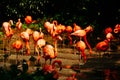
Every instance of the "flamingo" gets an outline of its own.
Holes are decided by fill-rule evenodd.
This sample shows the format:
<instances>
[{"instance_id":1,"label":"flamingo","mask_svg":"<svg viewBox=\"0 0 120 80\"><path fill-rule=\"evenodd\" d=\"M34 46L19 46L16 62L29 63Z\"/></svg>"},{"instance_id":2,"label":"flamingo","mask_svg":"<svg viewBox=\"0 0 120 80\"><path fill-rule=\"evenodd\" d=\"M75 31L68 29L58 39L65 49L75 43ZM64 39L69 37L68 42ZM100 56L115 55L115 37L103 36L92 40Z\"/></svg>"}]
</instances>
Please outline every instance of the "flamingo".
<instances>
[{"instance_id":1,"label":"flamingo","mask_svg":"<svg viewBox=\"0 0 120 80\"><path fill-rule=\"evenodd\" d=\"M57 21L55 20L53 21L53 23L50 23L50 22L45 22L44 26L50 34L52 37L54 42L54 46L55 46L55 52L57 52L57 41L60 40L62 41L62 39L61 36L59 36L61 34L63 29L60 28L60 27L56 27L59 26L57 23ZM61 25L60 25L61 26ZM64 27L65 27L65 26Z\"/></svg>"},{"instance_id":2,"label":"flamingo","mask_svg":"<svg viewBox=\"0 0 120 80\"><path fill-rule=\"evenodd\" d=\"M19 30L21 30L22 26L22 23L20 18L19 18L17 23L16 24L16 28Z\"/></svg>"},{"instance_id":3,"label":"flamingo","mask_svg":"<svg viewBox=\"0 0 120 80\"><path fill-rule=\"evenodd\" d=\"M52 73L53 74L53 78L56 80L59 78L59 72L57 72L62 70L62 62L59 60L54 60L51 65L45 64L42 69L44 73L44 75L47 75L47 73ZM55 64L57 63L60 69L58 71Z\"/></svg>"},{"instance_id":4,"label":"flamingo","mask_svg":"<svg viewBox=\"0 0 120 80\"><path fill-rule=\"evenodd\" d=\"M33 33L33 32L30 28L28 28L24 31L27 32L30 37Z\"/></svg>"},{"instance_id":5,"label":"flamingo","mask_svg":"<svg viewBox=\"0 0 120 80\"><path fill-rule=\"evenodd\" d=\"M76 75L76 73L73 73L71 76L66 78L66 80L77 80Z\"/></svg>"},{"instance_id":6,"label":"flamingo","mask_svg":"<svg viewBox=\"0 0 120 80\"><path fill-rule=\"evenodd\" d=\"M35 49L37 45L37 42L40 38L40 33L38 31L34 31L32 35L34 42L34 55L35 53Z\"/></svg>"},{"instance_id":7,"label":"flamingo","mask_svg":"<svg viewBox=\"0 0 120 80\"><path fill-rule=\"evenodd\" d=\"M44 34L41 30L41 29L40 27L40 32L36 31L33 32L32 36L35 43L33 44L35 45L34 48L34 53L35 55L35 51L39 54L38 48L37 46L39 45L43 45L44 47L45 43L45 40L42 38L44 38ZM41 48L43 46L39 47L41 50ZM44 43L39 42L42 41ZM39 41L38 42L38 40L39 40ZM38 56L39 56L40 55L38 55Z\"/></svg>"},{"instance_id":8,"label":"flamingo","mask_svg":"<svg viewBox=\"0 0 120 80\"><path fill-rule=\"evenodd\" d=\"M29 15L28 14L25 18L25 21L27 25L31 24L32 22L32 17Z\"/></svg>"},{"instance_id":9,"label":"flamingo","mask_svg":"<svg viewBox=\"0 0 120 80\"><path fill-rule=\"evenodd\" d=\"M114 29L114 33L119 33L120 31L120 24L116 24Z\"/></svg>"},{"instance_id":10,"label":"flamingo","mask_svg":"<svg viewBox=\"0 0 120 80\"><path fill-rule=\"evenodd\" d=\"M110 50L110 41L114 38L112 34L112 28L111 27L107 27L104 31L104 32L106 35L106 39L105 40L98 43L97 42L96 48L98 52L99 50L99 55L102 55L100 53L101 51L105 53L109 48Z\"/></svg>"},{"instance_id":11,"label":"flamingo","mask_svg":"<svg viewBox=\"0 0 120 80\"><path fill-rule=\"evenodd\" d=\"M55 19L52 23L48 22L48 21L44 23L44 26L48 32L48 34L49 32L51 36L54 37L56 35L58 35L65 31L65 26L60 24L58 26L58 23Z\"/></svg>"},{"instance_id":12,"label":"flamingo","mask_svg":"<svg viewBox=\"0 0 120 80\"><path fill-rule=\"evenodd\" d=\"M58 54L56 50L52 45L48 44L44 46L43 49L43 57L45 60L45 64L48 59L50 60L50 65L53 58L54 60L56 58Z\"/></svg>"},{"instance_id":13,"label":"flamingo","mask_svg":"<svg viewBox=\"0 0 120 80\"><path fill-rule=\"evenodd\" d=\"M85 52L86 46L85 42L81 40L77 42L76 45L76 49L80 52L81 52L80 58L83 57L84 59L84 63L85 63L87 59L86 56Z\"/></svg>"},{"instance_id":14,"label":"flamingo","mask_svg":"<svg viewBox=\"0 0 120 80\"><path fill-rule=\"evenodd\" d=\"M74 26L73 30L74 32L78 30L79 30L83 29L75 23L72 25Z\"/></svg>"},{"instance_id":15,"label":"flamingo","mask_svg":"<svg viewBox=\"0 0 120 80\"><path fill-rule=\"evenodd\" d=\"M106 38L109 42L115 37L111 34L113 33L108 33L106 34Z\"/></svg>"},{"instance_id":16,"label":"flamingo","mask_svg":"<svg viewBox=\"0 0 120 80\"><path fill-rule=\"evenodd\" d=\"M30 51L29 40L29 35L26 31L22 31L24 32L21 32L20 36L23 40L24 42L25 40L26 49L27 47L27 53L26 51L27 55L30 55Z\"/></svg>"},{"instance_id":17,"label":"flamingo","mask_svg":"<svg viewBox=\"0 0 120 80\"><path fill-rule=\"evenodd\" d=\"M112 32L112 28L111 27L107 27L104 31L105 34L110 33Z\"/></svg>"},{"instance_id":18,"label":"flamingo","mask_svg":"<svg viewBox=\"0 0 120 80\"><path fill-rule=\"evenodd\" d=\"M113 29L114 33L119 37L116 39L120 40L120 24L116 24L114 30Z\"/></svg>"},{"instance_id":19,"label":"flamingo","mask_svg":"<svg viewBox=\"0 0 120 80\"><path fill-rule=\"evenodd\" d=\"M12 36L13 36L14 32L11 27L11 26L10 22L3 22L2 25L3 31L5 34L5 39L8 40L8 44L9 42L10 41ZM9 50L10 48L10 43L9 45ZM4 40L2 41L4 42ZM5 43L3 43L3 44L4 44ZM10 52L9 51L9 53L10 53Z\"/></svg>"},{"instance_id":20,"label":"flamingo","mask_svg":"<svg viewBox=\"0 0 120 80\"><path fill-rule=\"evenodd\" d=\"M36 45L35 49L38 55L38 59L37 60L39 64L40 60L40 56L39 51L38 49L40 48L41 52L42 55L42 46L43 48L46 44L46 43L45 39L39 39L36 44Z\"/></svg>"},{"instance_id":21,"label":"flamingo","mask_svg":"<svg viewBox=\"0 0 120 80\"><path fill-rule=\"evenodd\" d=\"M44 23L44 26L48 33L50 33L50 35L52 35L54 30L56 29L55 24L51 23L47 21Z\"/></svg>"},{"instance_id":22,"label":"flamingo","mask_svg":"<svg viewBox=\"0 0 120 80\"><path fill-rule=\"evenodd\" d=\"M55 35L56 35L60 34L65 31L65 25L59 24L58 23L56 20L52 20L54 21L52 22L55 26L57 28L54 28L55 33L56 31Z\"/></svg>"},{"instance_id":23,"label":"flamingo","mask_svg":"<svg viewBox=\"0 0 120 80\"><path fill-rule=\"evenodd\" d=\"M72 35L80 37L80 40L83 38L85 42L89 48L90 49L89 53L91 56L92 52L92 49L86 38L87 33L93 30L90 29L93 29L89 26L84 29L78 30L70 34Z\"/></svg>"},{"instance_id":24,"label":"flamingo","mask_svg":"<svg viewBox=\"0 0 120 80\"><path fill-rule=\"evenodd\" d=\"M18 52L21 48L22 50L23 45L22 41L18 40L14 41L16 42L13 42L12 46L15 50L16 48L16 53L17 53L16 57L16 61L18 61Z\"/></svg>"},{"instance_id":25,"label":"flamingo","mask_svg":"<svg viewBox=\"0 0 120 80\"><path fill-rule=\"evenodd\" d=\"M101 52L100 54L101 51L105 53L105 51L107 51L109 47L108 41L109 42L106 38L104 41L99 42L96 44L96 48L99 53L99 56L101 56Z\"/></svg>"},{"instance_id":26,"label":"flamingo","mask_svg":"<svg viewBox=\"0 0 120 80\"><path fill-rule=\"evenodd\" d=\"M72 27L70 26L66 26L65 32L66 30L68 38L70 41L70 45L72 45L72 38L70 34L72 33Z\"/></svg>"}]
</instances>

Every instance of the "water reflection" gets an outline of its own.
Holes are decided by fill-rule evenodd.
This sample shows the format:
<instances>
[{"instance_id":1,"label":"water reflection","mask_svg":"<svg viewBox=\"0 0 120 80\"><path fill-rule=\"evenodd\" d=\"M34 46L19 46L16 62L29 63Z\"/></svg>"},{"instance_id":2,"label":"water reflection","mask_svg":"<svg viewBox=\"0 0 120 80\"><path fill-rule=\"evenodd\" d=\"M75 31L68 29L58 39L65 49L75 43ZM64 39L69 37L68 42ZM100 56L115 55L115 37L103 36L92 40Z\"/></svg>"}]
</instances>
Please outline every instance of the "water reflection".
<instances>
[{"instance_id":1,"label":"water reflection","mask_svg":"<svg viewBox=\"0 0 120 80\"><path fill-rule=\"evenodd\" d=\"M114 67L110 68L112 67L106 68L95 68L97 69L93 68L90 68L80 69L80 66L79 65L75 65L70 68L73 69L75 71L76 71L75 79L76 77L77 79L78 80L120 80L120 67L118 67L116 68L117 67L112 68ZM72 80L71 78L70 80Z\"/></svg>"}]
</instances>

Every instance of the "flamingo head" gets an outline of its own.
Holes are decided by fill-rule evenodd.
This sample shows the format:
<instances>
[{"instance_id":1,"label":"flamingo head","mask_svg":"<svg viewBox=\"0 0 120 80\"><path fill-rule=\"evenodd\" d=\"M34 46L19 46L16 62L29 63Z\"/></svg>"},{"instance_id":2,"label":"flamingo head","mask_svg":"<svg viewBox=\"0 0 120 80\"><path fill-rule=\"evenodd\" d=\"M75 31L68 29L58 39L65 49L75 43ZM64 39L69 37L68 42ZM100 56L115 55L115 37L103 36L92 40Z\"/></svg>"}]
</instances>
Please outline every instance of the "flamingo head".
<instances>
[{"instance_id":1,"label":"flamingo head","mask_svg":"<svg viewBox=\"0 0 120 80\"><path fill-rule=\"evenodd\" d=\"M89 26L85 28L86 33L92 32L93 31L93 27L91 26Z\"/></svg>"}]
</instances>

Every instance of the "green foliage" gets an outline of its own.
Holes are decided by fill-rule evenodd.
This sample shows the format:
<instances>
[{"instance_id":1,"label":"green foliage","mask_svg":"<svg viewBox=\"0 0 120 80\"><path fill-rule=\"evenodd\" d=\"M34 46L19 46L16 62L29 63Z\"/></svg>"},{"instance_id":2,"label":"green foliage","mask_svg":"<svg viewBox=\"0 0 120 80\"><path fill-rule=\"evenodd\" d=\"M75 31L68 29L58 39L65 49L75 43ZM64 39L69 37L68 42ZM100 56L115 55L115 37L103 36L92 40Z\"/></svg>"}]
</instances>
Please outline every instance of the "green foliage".
<instances>
[{"instance_id":1,"label":"green foliage","mask_svg":"<svg viewBox=\"0 0 120 80\"><path fill-rule=\"evenodd\" d=\"M106 6L106 5L102 3L105 1L85 0L76 0L78 1L70 0L2 0L0 4L0 19L1 17L0 23L4 22L2 21L7 21L11 19L14 20L18 20L16 19L21 18L22 22L23 22L26 15L31 15L35 20L38 19L39 19L39 21L38 25L35 24L30 26L30 27L39 29L37 28L41 27L44 28L43 25L44 21L48 21L52 22L54 20L58 20L59 23L67 25L73 25L73 23L76 23L81 26L84 27L90 24L97 26L101 26L102 24L106 24L108 23L103 23L101 24L100 22L102 22L101 17L104 17L108 19L106 16L110 15L111 14L106 14L104 15L105 11L106 13L108 9L107 10L105 9L104 11L104 6ZM111 17L115 17L115 19L119 21L119 14L120 12L118 8L116 8L109 3L109 6L115 8L116 11L115 15ZM23 28L26 28L26 25L23 25ZM115 4L114 2L113 4ZM109 20L111 20L110 18ZM106 4L106 1L105 2ZM36 27L33 27L34 26Z\"/></svg>"}]
</instances>

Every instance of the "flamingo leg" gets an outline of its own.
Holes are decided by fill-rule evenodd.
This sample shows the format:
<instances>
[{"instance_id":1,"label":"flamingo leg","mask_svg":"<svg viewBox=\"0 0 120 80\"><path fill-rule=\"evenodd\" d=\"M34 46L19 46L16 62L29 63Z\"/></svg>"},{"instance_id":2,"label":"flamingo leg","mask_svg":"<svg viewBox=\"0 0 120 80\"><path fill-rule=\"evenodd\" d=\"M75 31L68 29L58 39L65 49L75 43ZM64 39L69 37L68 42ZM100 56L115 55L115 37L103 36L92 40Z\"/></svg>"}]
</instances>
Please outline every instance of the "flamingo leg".
<instances>
[{"instance_id":1,"label":"flamingo leg","mask_svg":"<svg viewBox=\"0 0 120 80\"><path fill-rule=\"evenodd\" d=\"M27 55L30 55L30 48L29 43L30 42L26 41L26 45L27 51Z\"/></svg>"},{"instance_id":2,"label":"flamingo leg","mask_svg":"<svg viewBox=\"0 0 120 80\"><path fill-rule=\"evenodd\" d=\"M50 65L52 63L52 59L50 57Z\"/></svg>"},{"instance_id":3,"label":"flamingo leg","mask_svg":"<svg viewBox=\"0 0 120 80\"><path fill-rule=\"evenodd\" d=\"M92 53L92 49L86 38L86 36L84 36L84 40L90 50L89 53L90 57Z\"/></svg>"},{"instance_id":4,"label":"flamingo leg","mask_svg":"<svg viewBox=\"0 0 120 80\"><path fill-rule=\"evenodd\" d=\"M18 54L17 49L15 53L16 53L16 64L18 64Z\"/></svg>"},{"instance_id":5,"label":"flamingo leg","mask_svg":"<svg viewBox=\"0 0 120 80\"><path fill-rule=\"evenodd\" d=\"M82 51L82 54L81 54L84 60L84 63L86 63L87 57L86 59L86 55L84 51Z\"/></svg>"},{"instance_id":6,"label":"flamingo leg","mask_svg":"<svg viewBox=\"0 0 120 80\"><path fill-rule=\"evenodd\" d=\"M73 52L76 56L76 43L75 45L76 40L72 43L74 44Z\"/></svg>"}]
</instances>

